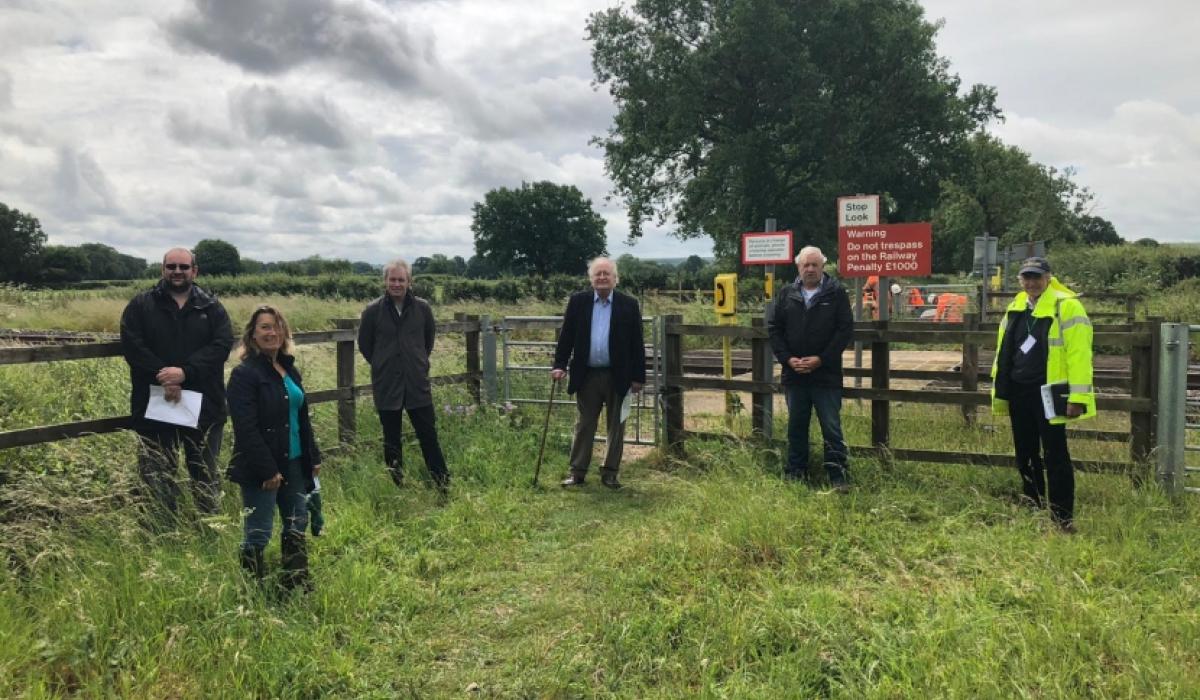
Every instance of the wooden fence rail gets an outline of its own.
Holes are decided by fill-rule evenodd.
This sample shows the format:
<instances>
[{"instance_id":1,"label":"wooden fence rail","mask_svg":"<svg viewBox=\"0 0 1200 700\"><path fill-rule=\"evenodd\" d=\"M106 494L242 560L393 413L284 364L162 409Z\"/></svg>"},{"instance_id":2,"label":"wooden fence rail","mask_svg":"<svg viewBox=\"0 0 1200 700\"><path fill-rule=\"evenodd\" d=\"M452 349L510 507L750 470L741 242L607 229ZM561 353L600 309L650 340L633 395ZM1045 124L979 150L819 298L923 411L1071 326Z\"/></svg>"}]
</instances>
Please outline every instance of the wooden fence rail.
<instances>
[{"instance_id":1,"label":"wooden fence rail","mask_svg":"<svg viewBox=\"0 0 1200 700\"><path fill-rule=\"evenodd\" d=\"M977 465L1012 465L1012 454L967 453L893 448L890 444L890 405L896 401L960 406L968 423L972 422L978 406L990 406L990 393L979 390L979 380L988 378L990 369L979 366L980 349L995 347L996 325L980 324L978 314L968 314L963 323L949 327L907 322L870 321L856 323L853 339L869 345L872 366L845 372L850 376L870 376L871 387L843 387L843 397L870 401L871 444L851 446L851 453L875 455L890 459ZM1129 377L1107 376L1098 385L1127 390L1126 395L1098 394L1097 409L1129 413L1131 431L1069 430L1071 437L1108 442L1129 442L1129 461L1074 460L1077 466L1084 471L1120 471L1138 473L1144 466L1155 442L1155 403L1159 318L1132 324L1096 327L1094 345L1127 349L1131 368ZM759 370L757 361L753 380L687 376L683 373L683 336L740 338L751 340L751 355L757 358L770 353L767 331L759 322L751 327L717 326L684 323L680 315L662 316L665 376L663 389L666 448L682 454L686 438L702 434L684 429L683 398L685 390L727 390L748 392L753 395L752 434L773 439L769 413L758 408L784 389L777 381ZM901 371L889 369L889 353L893 343L924 345L958 344L963 348L962 372ZM890 389L889 378L930 378L960 382L958 389Z\"/></svg>"},{"instance_id":2,"label":"wooden fence rail","mask_svg":"<svg viewBox=\"0 0 1200 700\"><path fill-rule=\"evenodd\" d=\"M338 435L340 444L353 443L357 427L356 405L358 398L372 393L370 384L356 384L355 368L357 327L357 319L336 319L336 330L293 333L293 344L300 345L334 343L336 360L336 387L309 391L306 399L312 404L336 401L338 405ZM13 448L129 429L133 427L132 416L116 416L0 432L0 449ZM0 348L0 365L8 365L114 357L122 357L121 344L117 340L68 344L42 345ZM481 376L479 360L480 317L458 314L453 322L440 323L437 330L442 334L463 334L466 351L466 372L431 378L434 385L466 384L478 401Z\"/></svg>"}]
</instances>

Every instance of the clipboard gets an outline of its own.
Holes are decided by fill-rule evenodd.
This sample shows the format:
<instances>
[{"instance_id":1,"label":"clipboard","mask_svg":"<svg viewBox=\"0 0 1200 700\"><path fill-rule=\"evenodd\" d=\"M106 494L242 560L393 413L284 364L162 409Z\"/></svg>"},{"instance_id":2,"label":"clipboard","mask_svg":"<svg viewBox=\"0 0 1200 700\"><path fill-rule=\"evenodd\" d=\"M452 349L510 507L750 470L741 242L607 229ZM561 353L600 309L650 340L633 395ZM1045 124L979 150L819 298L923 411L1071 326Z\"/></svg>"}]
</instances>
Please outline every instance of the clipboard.
<instances>
[{"instance_id":1,"label":"clipboard","mask_svg":"<svg viewBox=\"0 0 1200 700\"><path fill-rule=\"evenodd\" d=\"M1057 417L1066 417L1069 392L1069 383L1064 381L1051 384L1041 385L1041 395L1045 418L1049 420Z\"/></svg>"}]
</instances>

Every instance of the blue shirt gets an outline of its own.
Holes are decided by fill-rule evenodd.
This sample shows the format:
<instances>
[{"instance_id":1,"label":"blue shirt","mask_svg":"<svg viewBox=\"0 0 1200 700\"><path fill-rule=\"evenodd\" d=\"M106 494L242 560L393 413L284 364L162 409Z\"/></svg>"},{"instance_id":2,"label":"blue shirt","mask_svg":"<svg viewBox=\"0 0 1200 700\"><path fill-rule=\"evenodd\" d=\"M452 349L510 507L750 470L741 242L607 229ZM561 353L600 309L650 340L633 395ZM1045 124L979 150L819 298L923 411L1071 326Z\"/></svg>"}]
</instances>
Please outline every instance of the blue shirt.
<instances>
[{"instance_id":1,"label":"blue shirt","mask_svg":"<svg viewBox=\"0 0 1200 700\"><path fill-rule=\"evenodd\" d=\"M608 299L601 299L598 293L594 293L594 305L591 324L591 336L588 366L596 368L606 368L610 366L609 347L609 334L611 322L613 297L611 293Z\"/></svg>"},{"instance_id":2,"label":"blue shirt","mask_svg":"<svg viewBox=\"0 0 1200 700\"><path fill-rule=\"evenodd\" d=\"M302 455L302 451L299 428L300 428L299 412L304 402L304 391L288 376L284 376L284 384L289 400L289 459L297 459Z\"/></svg>"}]
</instances>

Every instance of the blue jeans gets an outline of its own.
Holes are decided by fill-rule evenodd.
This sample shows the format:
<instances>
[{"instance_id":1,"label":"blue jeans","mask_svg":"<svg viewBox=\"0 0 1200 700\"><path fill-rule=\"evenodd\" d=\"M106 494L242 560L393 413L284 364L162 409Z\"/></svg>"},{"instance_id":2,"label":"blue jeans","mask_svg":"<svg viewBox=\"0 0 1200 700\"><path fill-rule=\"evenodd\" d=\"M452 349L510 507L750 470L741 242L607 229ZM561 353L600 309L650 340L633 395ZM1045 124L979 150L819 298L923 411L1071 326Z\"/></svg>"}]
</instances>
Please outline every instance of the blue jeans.
<instances>
[{"instance_id":1,"label":"blue jeans","mask_svg":"<svg viewBox=\"0 0 1200 700\"><path fill-rule=\"evenodd\" d=\"M840 421L841 387L825 387L796 384L790 384L785 386L789 413L788 428L789 449L786 470L787 476L800 477L806 473L809 460L809 431L811 412L815 409L821 428L824 446L824 464L831 482L837 485L847 480L848 450L843 435Z\"/></svg>"},{"instance_id":2,"label":"blue jeans","mask_svg":"<svg viewBox=\"0 0 1200 700\"><path fill-rule=\"evenodd\" d=\"M305 479L300 459L290 461L283 475L285 481L277 490L263 490L260 485L240 484L244 514L244 540L242 546L246 549L264 549L269 542L272 534L275 511L277 506L283 525L284 532L305 533L308 522L307 497L305 491Z\"/></svg>"}]
</instances>

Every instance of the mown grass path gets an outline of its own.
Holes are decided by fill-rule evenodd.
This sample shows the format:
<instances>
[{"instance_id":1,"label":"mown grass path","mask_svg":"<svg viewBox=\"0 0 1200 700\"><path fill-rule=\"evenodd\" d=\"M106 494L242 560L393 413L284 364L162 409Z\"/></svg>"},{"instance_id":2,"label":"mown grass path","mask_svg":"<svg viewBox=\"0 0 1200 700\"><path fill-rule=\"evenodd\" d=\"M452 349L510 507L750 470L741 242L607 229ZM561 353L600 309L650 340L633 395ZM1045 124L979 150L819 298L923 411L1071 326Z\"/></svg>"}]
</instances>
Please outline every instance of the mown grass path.
<instances>
[{"instance_id":1,"label":"mown grass path","mask_svg":"<svg viewBox=\"0 0 1200 700\"><path fill-rule=\"evenodd\" d=\"M85 519L55 533L43 555L5 572L0 590L0 695L110 697L1195 697L1200 694L1200 629L1196 503L1172 504L1151 490L1138 492L1122 477L1085 475L1079 479L1079 535L1059 535L1044 516L1008 502L1016 471L858 462L855 489L848 497L777 480L769 456L737 444L691 443L688 465L638 462L625 470L626 490L613 493L593 483L578 491L529 488L535 431L514 429L501 417L443 420L447 454L458 455L454 493L444 505L417 480L397 491L367 451L330 460L324 480L329 531L311 545L316 592L283 600L253 589L238 571L234 494L226 495L227 516L151 539L123 513Z\"/></svg>"}]
</instances>

